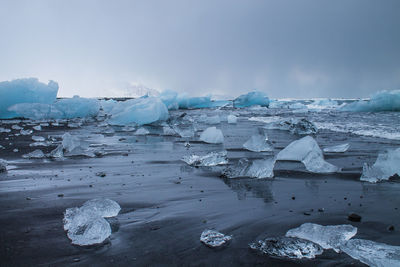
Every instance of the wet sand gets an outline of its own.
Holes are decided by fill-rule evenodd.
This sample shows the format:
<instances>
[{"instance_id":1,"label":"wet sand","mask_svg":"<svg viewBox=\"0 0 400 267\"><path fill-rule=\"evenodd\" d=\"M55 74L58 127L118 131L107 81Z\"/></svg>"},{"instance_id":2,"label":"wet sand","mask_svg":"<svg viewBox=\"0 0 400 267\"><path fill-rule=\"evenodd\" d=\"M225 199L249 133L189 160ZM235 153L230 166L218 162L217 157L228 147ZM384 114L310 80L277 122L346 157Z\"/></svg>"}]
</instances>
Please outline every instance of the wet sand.
<instances>
[{"instance_id":1,"label":"wet sand","mask_svg":"<svg viewBox=\"0 0 400 267\"><path fill-rule=\"evenodd\" d=\"M242 144L264 123L249 121L242 115L237 125L224 122L216 126L224 132L225 140L224 145L215 145L198 142L198 137L188 139L160 135L161 128L156 126L148 127L152 134L145 136L134 136L132 132L117 131L92 142L94 146L102 146L108 154L97 158L73 157L64 160L22 159L21 155L36 149L28 146L32 141L30 136L16 136L6 140L10 133L0 133L0 144L7 148L0 150L0 158L9 161L8 172L0 174L0 266L166 266L170 265L193 266L365 266L343 253L338 254L329 249L313 260L291 260L260 255L249 249L248 244L262 238L285 235L286 231L308 221L324 225L351 224L358 228L357 237L393 245L400 245L400 183L394 181L372 184L359 181L363 162L374 162L379 151L400 146L398 141L331 132L327 130L320 131L315 137L321 147L348 142L351 146L348 152L336 154L332 153L324 154L327 161L342 168L341 173L326 175L309 174L300 163L278 162L274 169L275 179L229 179L220 177L222 167L210 168L193 168L180 160L184 155L226 150L231 164L244 157L251 159L262 158L273 154L266 152L258 153L242 150ZM105 244L89 247L72 246L63 229L62 217L66 208L79 206L87 200L100 197L109 198L118 202L122 209L119 215L111 221L113 232ZM45 127L34 135L59 137L67 131L73 134L88 135L101 132L98 123L90 122L77 129L62 127ZM206 229L214 229L234 237L226 247L216 249L207 248L199 240L201 232ZM291 142L301 137L280 130L269 130L268 135L275 148L275 154ZM362 216L361 222L350 222L347 218L352 211ZM9 142L20 150L16 153L12 152ZM96 176L97 172L106 172L106 177ZM192 144L188 150L184 145L187 140ZM211 125L200 124L198 131ZM40 149L48 153L53 146ZM387 230L390 225L394 226L394 231ZM190 111L190 115L200 111ZM30 128L21 122L24 128Z\"/></svg>"}]
</instances>

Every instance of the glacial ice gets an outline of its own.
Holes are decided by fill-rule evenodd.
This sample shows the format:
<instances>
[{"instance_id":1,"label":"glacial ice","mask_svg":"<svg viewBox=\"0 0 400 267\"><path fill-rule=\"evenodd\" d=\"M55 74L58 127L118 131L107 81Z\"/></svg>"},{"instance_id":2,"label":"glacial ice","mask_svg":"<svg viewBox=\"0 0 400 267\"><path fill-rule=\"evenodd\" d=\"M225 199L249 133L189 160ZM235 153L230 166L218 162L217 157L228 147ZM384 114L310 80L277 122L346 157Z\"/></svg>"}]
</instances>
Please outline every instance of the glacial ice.
<instances>
[{"instance_id":1,"label":"glacial ice","mask_svg":"<svg viewBox=\"0 0 400 267\"><path fill-rule=\"evenodd\" d=\"M146 135L150 133L148 130L142 127L138 129L133 133L136 135Z\"/></svg>"},{"instance_id":2,"label":"glacial ice","mask_svg":"<svg viewBox=\"0 0 400 267\"><path fill-rule=\"evenodd\" d=\"M332 225L324 226L312 223L305 223L300 226L296 228L289 230L286 234L287 237L295 237L311 241L319 245L325 249L332 249L338 252L341 250L341 246L347 241L351 238L357 234L357 228L350 225Z\"/></svg>"},{"instance_id":3,"label":"glacial ice","mask_svg":"<svg viewBox=\"0 0 400 267\"><path fill-rule=\"evenodd\" d=\"M0 173L8 171L7 170L7 161L6 161L2 159L0 159Z\"/></svg>"},{"instance_id":4,"label":"glacial ice","mask_svg":"<svg viewBox=\"0 0 400 267\"><path fill-rule=\"evenodd\" d=\"M264 240L260 240L254 243L249 244L250 248L258 251L264 254L275 257L285 257L295 259L299 259L306 258L311 259L318 255L323 254L323 249L319 245L307 240L302 239L298 238L288 237L278 237L276 238L268 238Z\"/></svg>"},{"instance_id":5,"label":"glacial ice","mask_svg":"<svg viewBox=\"0 0 400 267\"><path fill-rule=\"evenodd\" d=\"M32 136L32 140L37 142L41 142L45 141L45 138L41 136Z\"/></svg>"},{"instance_id":6,"label":"glacial ice","mask_svg":"<svg viewBox=\"0 0 400 267\"><path fill-rule=\"evenodd\" d=\"M84 150L88 148L89 146L90 145L85 142L80 140L79 136L73 136L70 134L69 133L65 133L62 137L62 145L66 152L71 152L77 149L82 149Z\"/></svg>"},{"instance_id":7,"label":"glacial ice","mask_svg":"<svg viewBox=\"0 0 400 267\"><path fill-rule=\"evenodd\" d=\"M20 79L9 81L0 82L0 118L5 119L16 117L18 117L18 114L11 110L8 109L15 104L24 103L36 103L49 104L53 103L56 99L58 90L58 84L53 81L49 81L47 85L38 81L38 79L34 78L29 78L25 79Z\"/></svg>"},{"instance_id":8,"label":"glacial ice","mask_svg":"<svg viewBox=\"0 0 400 267\"><path fill-rule=\"evenodd\" d=\"M243 145L244 148L250 151L256 152L269 151L273 151L273 147L271 145L268 141L268 137L266 135L262 134L255 134L257 135L252 135Z\"/></svg>"},{"instance_id":9,"label":"glacial ice","mask_svg":"<svg viewBox=\"0 0 400 267\"><path fill-rule=\"evenodd\" d=\"M365 100L361 100L345 105L340 109L344 111L367 112L393 111L400 111L400 90L396 90L388 91L387 90L378 92L371 96L370 100L366 101Z\"/></svg>"},{"instance_id":10,"label":"glacial ice","mask_svg":"<svg viewBox=\"0 0 400 267\"><path fill-rule=\"evenodd\" d=\"M222 233L212 230L204 230L201 235L200 240L203 243L208 246L213 248L222 246L223 245L230 241L232 238L232 236L222 234Z\"/></svg>"},{"instance_id":11,"label":"glacial ice","mask_svg":"<svg viewBox=\"0 0 400 267\"><path fill-rule=\"evenodd\" d=\"M21 135L29 135L33 133L33 131L29 129L27 130L21 129L20 132Z\"/></svg>"},{"instance_id":12,"label":"glacial ice","mask_svg":"<svg viewBox=\"0 0 400 267\"><path fill-rule=\"evenodd\" d=\"M241 108L248 107L256 105L259 105L264 107L268 107L270 102L268 97L267 97L265 93L257 91L253 91L255 92L250 92L246 94L241 95L234 100L233 102L233 106L237 108Z\"/></svg>"},{"instance_id":13,"label":"glacial ice","mask_svg":"<svg viewBox=\"0 0 400 267\"><path fill-rule=\"evenodd\" d=\"M195 129L193 125L185 126L181 125L181 126L174 125L173 128L173 129L180 137L185 138L189 138L194 137L195 133Z\"/></svg>"},{"instance_id":14,"label":"glacial ice","mask_svg":"<svg viewBox=\"0 0 400 267\"><path fill-rule=\"evenodd\" d=\"M165 104L168 110L175 110L179 109L179 104L177 99L178 95L178 93L170 90L166 90L161 93L159 97L160 97L161 101Z\"/></svg>"},{"instance_id":15,"label":"glacial ice","mask_svg":"<svg viewBox=\"0 0 400 267\"><path fill-rule=\"evenodd\" d=\"M277 156L277 160L300 161L302 162L307 170L311 172L318 173L329 173L338 172L339 168L325 161L322 151L319 147L316 141L310 136L307 136L300 139L292 142L285 148L279 152Z\"/></svg>"},{"instance_id":16,"label":"glacial ice","mask_svg":"<svg viewBox=\"0 0 400 267\"><path fill-rule=\"evenodd\" d=\"M40 159L45 157L45 155L42 150L38 149L32 152L22 155L23 158L25 158L32 159L30 158L36 159Z\"/></svg>"},{"instance_id":17,"label":"glacial ice","mask_svg":"<svg viewBox=\"0 0 400 267\"><path fill-rule=\"evenodd\" d=\"M108 122L113 125L117 125L138 124L138 125L149 124L158 121L162 121L168 119L169 115L168 110L164 103L158 98L154 97L141 97L141 98L118 102L113 107L110 112L111 117Z\"/></svg>"},{"instance_id":18,"label":"glacial ice","mask_svg":"<svg viewBox=\"0 0 400 267\"><path fill-rule=\"evenodd\" d=\"M234 115L231 114L227 116L227 120L229 124L236 124L237 122L237 117Z\"/></svg>"},{"instance_id":19,"label":"glacial ice","mask_svg":"<svg viewBox=\"0 0 400 267\"><path fill-rule=\"evenodd\" d=\"M349 149L350 145L347 143L338 145L335 146L327 147L323 149L324 152L335 153L341 153L345 152Z\"/></svg>"},{"instance_id":20,"label":"glacial ice","mask_svg":"<svg viewBox=\"0 0 400 267\"><path fill-rule=\"evenodd\" d=\"M223 134L221 130L216 128L217 127L209 127L201 133L200 138L201 141L208 143L212 143L216 144L225 142L224 141L224 137Z\"/></svg>"},{"instance_id":21,"label":"glacial ice","mask_svg":"<svg viewBox=\"0 0 400 267\"><path fill-rule=\"evenodd\" d=\"M63 146L61 143L60 145L59 145L53 150L49 153L48 152L47 157L52 158L59 158L59 159L64 157Z\"/></svg>"},{"instance_id":22,"label":"glacial ice","mask_svg":"<svg viewBox=\"0 0 400 267\"><path fill-rule=\"evenodd\" d=\"M179 105L179 109L190 109L205 108L209 108L214 106L210 96L202 97L189 97L184 94L177 96L177 100Z\"/></svg>"},{"instance_id":23,"label":"glacial ice","mask_svg":"<svg viewBox=\"0 0 400 267\"><path fill-rule=\"evenodd\" d=\"M42 129L41 125L36 125L38 126L34 126L33 129L37 131L41 131ZM56 123L52 123L53 126L59 126L54 124Z\"/></svg>"},{"instance_id":24,"label":"glacial ice","mask_svg":"<svg viewBox=\"0 0 400 267\"><path fill-rule=\"evenodd\" d=\"M15 130L19 130L24 129L18 125L12 125L11 128Z\"/></svg>"},{"instance_id":25,"label":"glacial ice","mask_svg":"<svg viewBox=\"0 0 400 267\"><path fill-rule=\"evenodd\" d=\"M115 201L108 199L95 199L85 202L81 208L69 208L65 211L63 220L64 226L64 230L67 231L67 235L71 240L73 244L83 246L97 244L101 243L111 235L111 225L103 218L117 216L120 210L120 206Z\"/></svg>"},{"instance_id":26,"label":"glacial ice","mask_svg":"<svg viewBox=\"0 0 400 267\"><path fill-rule=\"evenodd\" d=\"M219 152L213 152L206 154L208 155L202 156L195 155L187 156L183 157L182 160L188 164L194 166L212 166L223 165L228 163L227 155L227 151L223 151Z\"/></svg>"},{"instance_id":27,"label":"glacial ice","mask_svg":"<svg viewBox=\"0 0 400 267\"><path fill-rule=\"evenodd\" d=\"M356 239L352 239L344 243L340 248L341 250L353 258L360 261L365 264L372 266L380 267L387 266L400 266L400 246L393 246L368 240Z\"/></svg>"},{"instance_id":28,"label":"glacial ice","mask_svg":"<svg viewBox=\"0 0 400 267\"><path fill-rule=\"evenodd\" d=\"M165 126L163 127L163 131L162 135L169 136L175 136L177 134L174 129L169 126Z\"/></svg>"},{"instance_id":29,"label":"glacial ice","mask_svg":"<svg viewBox=\"0 0 400 267\"><path fill-rule=\"evenodd\" d=\"M306 135L313 134L317 133L318 129L313 123L303 118L299 120L295 119L286 120L282 122L281 123L282 126L287 127L288 130L293 134L302 135Z\"/></svg>"},{"instance_id":30,"label":"glacial ice","mask_svg":"<svg viewBox=\"0 0 400 267\"><path fill-rule=\"evenodd\" d=\"M362 175L360 179L362 181L367 181L373 183L383 180L387 180L391 177L395 175L400 175L400 148L393 150L389 150L383 153L379 154L375 163L371 167L366 163L364 163Z\"/></svg>"},{"instance_id":31,"label":"glacial ice","mask_svg":"<svg viewBox=\"0 0 400 267\"><path fill-rule=\"evenodd\" d=\"M0 127L0 133L7 133L11 132L11 130L3 127Z\"/></svg>"},{"instance_id":32,"label":"glacial ice","mask_svg":"<svg viewBox=\"0 0 400 267\"><path fill-rule=\"evenodd\" d=\"M271 158L256 160L252 161L252 162L245 158L240 159L236 165L230 166L224 170L223 174L229 178L233 178L248 177L261 179L266 178L273 178L274 174L273 170L276 162L275 158L271 157Z\"/></svg>"}]
</instances>

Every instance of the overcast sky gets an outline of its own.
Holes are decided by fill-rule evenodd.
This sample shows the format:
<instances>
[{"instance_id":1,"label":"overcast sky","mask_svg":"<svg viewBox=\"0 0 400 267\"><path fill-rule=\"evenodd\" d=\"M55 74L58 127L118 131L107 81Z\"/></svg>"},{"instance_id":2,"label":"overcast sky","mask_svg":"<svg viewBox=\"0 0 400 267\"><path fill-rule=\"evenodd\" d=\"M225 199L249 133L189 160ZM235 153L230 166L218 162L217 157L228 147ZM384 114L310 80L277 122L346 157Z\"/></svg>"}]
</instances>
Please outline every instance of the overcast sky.
<instances>
[{"instance_id":1,"label":"overcast sky","mask_svg":"<svg viewBox=\"0 0 400 267\"><path fill-rule=\"evenodd\" d=\"M233 96L256 89L266 92L270 97L363 97L382 89L400 89L400 0L274 0L180 0L139 1L129 0L62 0L0 0L0 81L24 77L37 77L42 81L55 80L60 84L59 96L95 96L118 95L131 83L139 83L158 90L170 89L195 95L220 94Z\"/></svg>"}]
</instances>

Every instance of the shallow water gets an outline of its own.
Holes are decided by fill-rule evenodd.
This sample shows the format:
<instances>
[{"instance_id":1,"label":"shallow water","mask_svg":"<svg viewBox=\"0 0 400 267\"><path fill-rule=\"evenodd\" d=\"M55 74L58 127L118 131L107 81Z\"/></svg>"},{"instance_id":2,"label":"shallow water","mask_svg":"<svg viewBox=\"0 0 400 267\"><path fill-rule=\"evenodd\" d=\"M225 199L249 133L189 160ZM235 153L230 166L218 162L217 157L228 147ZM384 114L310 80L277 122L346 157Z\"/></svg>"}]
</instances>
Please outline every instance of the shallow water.
<instances>
[{"instance_id":1,"label":"shallow water","mask_svg":"<svg viewBox=\"0 0 400 267\"><path fill-rule=\"evenodd\" d=\"M34 135L56 137L53 146L40 148L46 153L54 149L65 132L80 136L90 143L91 148L102 148L106 154L97 158L70 157L63 160L37 159L22 159L22 155L37 149L29 146L33 141L29 135L14 136L18 131L0 133L0 144L6 148L0 150L0 158L9 161L8 172L0 175L0 265L95 265L99 266L166 265L224 266L228 265L317 266L363 266L346 255L327 251L311 260L289 260L259 255L250 250L248 244L263 238L282 236L290 229L309 221L325 225L351 224L359 228L356 237L394 245L400 245L400 183L393 181L374 184L359 181L364 162L373 163L379 153L386 149L399 147L400 118L398 113L353 113L330 111L300 113L285 109L227 109L172 111L170 115L185 127L194 124L196 131L195 137L162 136L162 126L144 126L151 134L137 137L133 132L121 131L121 127L112 127L116 133L102 134L110 127L101 127L102 122L88 121L78 128L42 126L43 131L34 131ZM229 162L233 166L240 158L261 159L275 155L291 142L301 137L284 130L272 129L265 130L274 148L274 152L250 152L241 145L267 123L248 119L250 117L271 117L275 119L288 118L306 118L321 128L314 137L321 148L347 143L351 146L345 153L325 153L325 160L343 169L338 173L326 175L309 173L300 162L278 162L274 169L275 179L253 179L249 178L231 179L219 177L224 167L192 167L180 160L185 156L227 150ZM72 246L63 229L62 218L66 208L80 206L87 200L100 197L110 198L118 202L122 209L112 224L113 232L106 244L89 247ZM215 250L204 246L199 239L204 229L213 229L233 237L231 242L223 248ZM199 132L211 126L221 129L224 135L224 144L207 144L199 141ZM226 116L233 113L238 116L238 124L228 124L226 120L217 125L208 125L198 120L201 114ZM14 123L30 130L35 124L27 121L8 123L2 120L0 127L10 128ZM349 222L346 217L352 212L362 215L362 222ZM95 176L99 172L106 172L106 177ZM389 225L394 225L394 232L387 229ZM182 119L178 119L184 112L188 114ZM188 140L191 147L184 146ZM11 152L17 147L19 152Z\"/></svg>"}]
</instances>

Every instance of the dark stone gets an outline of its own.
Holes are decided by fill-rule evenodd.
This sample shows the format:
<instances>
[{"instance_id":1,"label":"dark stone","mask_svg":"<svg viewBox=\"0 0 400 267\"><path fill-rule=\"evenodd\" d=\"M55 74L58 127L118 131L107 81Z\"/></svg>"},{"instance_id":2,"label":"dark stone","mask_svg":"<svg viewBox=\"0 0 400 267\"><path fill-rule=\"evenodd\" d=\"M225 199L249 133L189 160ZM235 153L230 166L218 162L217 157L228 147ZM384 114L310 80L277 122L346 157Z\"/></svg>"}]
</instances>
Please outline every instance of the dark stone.
<instances>
[{"instance_id":1,"label":"dark stone","mask_svg":"<svg viewBox=\"0 0 400 267\"><path fill-rule=\"evenodd\" d=\"M361 216L355 213L350 213L352 214L348 215L348 220L351 221L356 222L360 222L361 220Z\"/></svg>"}]
</instances>

